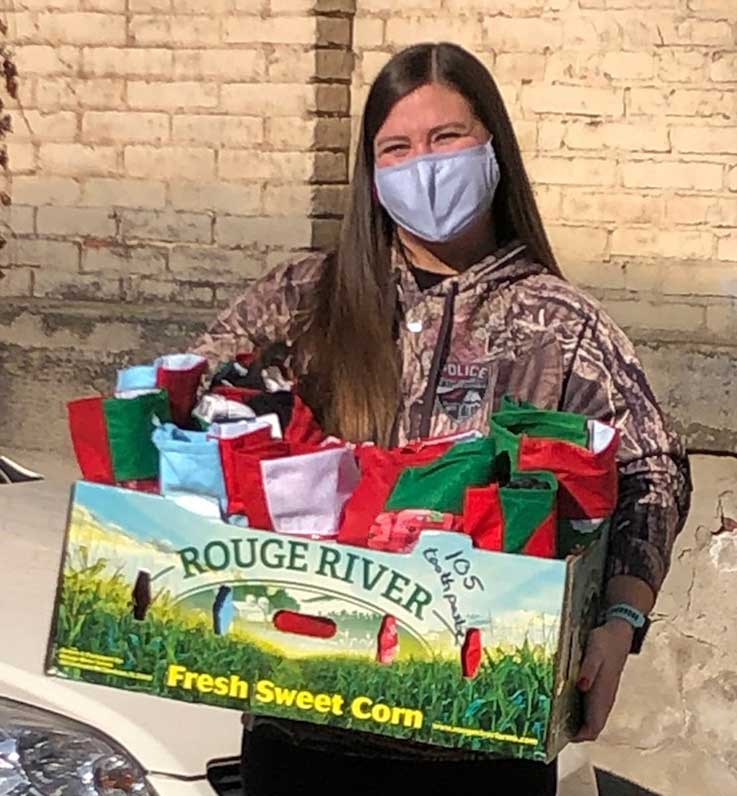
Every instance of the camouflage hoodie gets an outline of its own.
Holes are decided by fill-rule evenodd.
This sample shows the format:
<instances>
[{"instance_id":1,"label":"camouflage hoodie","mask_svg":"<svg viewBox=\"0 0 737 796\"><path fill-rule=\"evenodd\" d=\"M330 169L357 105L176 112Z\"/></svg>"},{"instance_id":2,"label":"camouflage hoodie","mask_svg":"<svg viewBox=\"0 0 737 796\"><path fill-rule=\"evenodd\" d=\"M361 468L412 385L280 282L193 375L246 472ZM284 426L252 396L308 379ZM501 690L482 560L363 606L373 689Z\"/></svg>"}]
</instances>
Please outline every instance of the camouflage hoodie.
<instances>
[{"instance_id":1,"label":"camouflage hoodie","mask_svg":"<svg viewBox=\"0 0 737 796\"><path fill-rule=\"evenodd\" d=\"M689 470L681 442L670 432L629 340L597 303L570 284L550 274L526 257L524 244L511 244L462 273L421 292L403 256L397 251L394 262L400 317L398 343L402 361L402 405L397 424L397 441L469 429L487 429L489 416L506 393L544 408L578 412L618 427L621 433L620 466L620 499L610 544L609 575L628 574L646 580L657 593L667 572L673 543L687 516L691 489ZM194 346L214 364L245 351L277 341L293 342L304 324L325 257L319 253L279 267L254 284L223 313Z\"/></svg>"}]
</instances>

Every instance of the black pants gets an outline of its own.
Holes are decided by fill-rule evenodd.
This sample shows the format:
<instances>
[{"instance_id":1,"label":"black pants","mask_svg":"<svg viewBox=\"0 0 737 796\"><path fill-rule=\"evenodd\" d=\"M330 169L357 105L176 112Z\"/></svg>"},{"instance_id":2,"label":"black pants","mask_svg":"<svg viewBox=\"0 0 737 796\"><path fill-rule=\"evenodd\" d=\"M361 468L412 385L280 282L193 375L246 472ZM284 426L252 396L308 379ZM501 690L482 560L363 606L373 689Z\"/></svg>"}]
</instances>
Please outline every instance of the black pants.
<instances>
[{"instance_id":1,"label":"black pants","mask_svg":"<svg viewBox=\"0 0 737 796\"><path fill-rule=\"evenodd\" d=\"M426 796L452 796L456 794L479 796L555 796L557 792L557 766L555 762L547 766L524 761L436 762L420 760L410 762L342 755L330 750L316 751L301 748L291 744L286 736L277 735L265 728L244 733L242 762L245 796L293 796L303 794L327 796L405 796L410 792Z\"/></svg>"}]
</instances>

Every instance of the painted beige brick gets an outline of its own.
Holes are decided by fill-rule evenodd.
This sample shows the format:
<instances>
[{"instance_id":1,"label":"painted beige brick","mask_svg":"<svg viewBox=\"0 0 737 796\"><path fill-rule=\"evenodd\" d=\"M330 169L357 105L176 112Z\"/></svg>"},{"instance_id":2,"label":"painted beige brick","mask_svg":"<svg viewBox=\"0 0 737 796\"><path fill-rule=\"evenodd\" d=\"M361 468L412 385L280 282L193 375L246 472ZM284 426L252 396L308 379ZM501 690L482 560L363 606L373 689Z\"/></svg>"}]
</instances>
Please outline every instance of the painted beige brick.
<instances>
[{"instance_id":1,"label":"painted beige brick","mask_svg":"<svg viewBox=\"0 0 737 796\"><path fill-rule=\"evenodd\" d=\"M62 11L71 11L78 10L80 4L80 0L49 0L49 3L44 0L17 0L17 2L6 2L0 6L1 10L15 9L33 11L47 10Z\"/></svg>"},{"instance_id":2,"label":"painted beige brick","mask_svg":"<svg viewBox=\"0 0 737 796\"><path fill-rule=\"evenodd\" d=\"M603 74L617 80L642 80L653 77L655 67L655 57L652 53L642 52L629 52L625 53L609 52L603 56L601 67Z\"/></svg>"},{"instance_id":3,"label":"painted beige brick","mask_svg":"<svg viewBox=\"0 0 737 796\"><path fill-rule=\"evenodd\" d=\"M39 110L47 112L63 109L118 109L124 105L124 97L125 81L121 79L95 78L86 79L66 78L51 78L38 81L36 88L36 105Z\"/></svg>"},{"instance_id":4,"label":"painted beige brick","mask_svg":"<svg viewBox=\"0 0 737 796\"><path fill-rule=\"evenodd\" d=\"M666 199L666 211L668 220L674 224L701 225L706 222L717 202L716 197L690 195L684 196L677 195Z\"/></svg>"},{"instance_id":5,"label":"painted beige brick","mask_svg":"<svg viewBox=\"0 0 737 796\"><path fill-rule=\"evenodd\" d=\"M730 191L737 191L737 167L734 167L729 170L727 174L726 185Z\"/></svg>"},{"instance_id":6,"label":"painted beige brick","mask_svg":"<svg viewBox=\"0 0 737 796\"><path fill-rule=\"evenodd\" d=\"M45 176L19 176L14 178L12 188L13 198L15 203L38 206L49 205L74 206L79 200L81 192L78 181L71 178L55 177Z\"/></svg>"},{"instance_id":7,"label":"painted beige brick","mask_svg":"<svg viewBox=\"0 0 737 796\"><path fill-rule=\"evenodd\" d=\"M295 83L306 82L314 78L317 74L317 54L315 50L304 45L280 45L267 55L267 63L268 81L276 83ZM322 52L335 52L330 49Z\"/></svg>"},{"instance_id":8,"label":"painted beige brick","mask_svg":"<svg viewBox=\"0 0 737 796\"><path fill-rule=\"evenodd\" d=\"M717 82L737 82L737 53L719 53L714 55L709 67L709 76L712 81Z\"/></svg>"},{"instance_id":9,"label":"painted beige brick","mask_svg":"<svg viewBox=\"0 0 737 796\"><path fill-rule=\"evenodd\" d=\"M442 16L441 9L443 5L442 0L405 0L400 7L403 12L425 12L430 16ZM358 4L362 12L366 14L381 14L387 12L396 12L398 8L397 4L391 0L359 0ZM468 8L472 8L473 4L469 2L465 8L457 8L453 9L452 5L446 3L447 8L457 11L464 11Z\"/></svg>"},{"instance_id":10,"label":"painted beige brick","mask_svg":"<svg viewBox=\"0 0 737 796\"><path fill-rule=\"evenodd\" d=\"M218 146L232 146L242 148L246 148L258 145L264 140L264 122L262 118L255 116L236 116L220 115L175 115L172 120L172 137L175 142L187 144Z\"/></svg>"},{"instance_id":11,"label":"painted beige brick","mask_svg":"<svg viewBox=\"0 0 737 796\"><path fill-rule=\"evenodd\" d=\"M651 329L675 331L694 330L698 329L705 324L706 316L706 307L678 302L670 302L666 304L649 302L638 299L626 301L609 300L606 304L606 309L616 323L626 330L635 328L640 329Z\"/></svg>"},{"instance_id":12,"label":"painted beige brick","mask_svg":"<svg viewBox=\"0 0 737 796\"><path fill-rule=\"evenodd\" d=\"M694 230L664 230L652 228L636 228L618 227L612 232L611 247L611 255L644 256L684 259L708 259L712 256L713 242L713 235L709 232Z\"/></svg>"},{"instance_id":13,"label":"painted beige brick","mask_svg":"<svg viewBox=\"0 0 737 796\"><path fill-rule=\"evenodd\" d=\"M622 116L624 108L624 96L622 90L614 89L590 88L571 86L552 86L537 85L522 87L522 104L525 109L537 113L574 114L597 116Z\"/></svg>"},{"instance_id":14,"label":"painted beige brick","mask_svg":"<svg viewBox=\"0 0 737 796\"><path fill-rule=\"evenodd\" d=\"M26 109L21 116L20 112L12 112L13 121L13 136L19 140L71 141L76 138L78 125L76 113L69 111L45 113L31 109Z\"/></svg>"},{"instance_id":15,"label":"painted beige brick","mask_svg":"<svg viewBox=\"0 0 737 796\"><path fill-rule=\"evenodd\" d=\"M733 233L719 239L718 244L718 259L733 262L737 262L737 232L733 232Z\"/></svg>"},{"instance_id":16,"label":"painted beige brick","mask_svg":"<svg viewBox=\"0 0 737 796\"><path fill-rule=\"evenodd\" d=\"M690 162L660 162L652 161L636 161L624 163L622 167L623 181L624 186L630 188L671 188L713 190L721 187L723 176L723 165L714 163Z\"/></svg>"},{"instance_id":17,"label":"painted beige brick","mask_svg":"<svg viewBox=\"0 0 737 796\"><path fill-rule=\"evenodd\" d=\"M612 14L595 14L591 15L570 15L563 23L563 45L568 49L574 50L579 49L592 51L599 50L607 50L616 51L622 48L624 38L622 29L617 19Z\"/></svg>"},{"instance_id":18,"label":"painted beige brick","mask_svg":"<svg viewBox=\"0 0 737 796\"><path fill-rule=\"evenodd\" d=\"M349 19L338 17L317 17L315 43L319 46L349 46L351 39L351 23Z\"/></svg>"},{"instance_id":19,"label":"painted beige brick","mask_svg":"<svg viewBox=\"0 0 737 796\"><path fill-rule=\"evenodd\" d=\"M173 280L171 276L166 276L159 278L154 276L133 274L121 280L121 295L123 300L129 303L140 304L158 303L164 306L173 304L197 307L211 307L214 303L214 290L212 286Z\"/></svg>"},{"instance_id":20,"label":"painted beige brick","mask_svg":"<svg viewBox=\"0 0 737 796\"><path fill-rule=\"evenodd\" d=\"M169 193L172 206L177 209L196 211L210 211L233 215L259 215L262 209L261 192L261 186L252 184L243 185L220 182L201 183L197 182L175 182L170 183Z\"/></svg>"},{"instance_id":21,"label":"painted beige brick","mask_svg":"<svg viewBox=\"0 0 737 796\"><path fill-rule=\"evenodd\" d=\"M313 213L314 203L315 187L308 185L278 185L266 184L264 191L263 211L266 216L307 216Z\"/></svg>"},{"instance_id":22,"label":"painted beige brick","mask_svg":"<svg viewBox=\"0 0 737 796\"><path fill-rule=\"evenodd\" d=\"M635 151L666 152L670 150L669 132L667 127L650 124L598 123L581 124L573 122L567 125L564 138L566 146L571 149L585 149L589 150L618 149Z\"/></svg>"},{"instance_id":23,"label":"painted beige brick","mask_svg":"<svg viewBox=\"0 0 737 796\"><path fill-rule=\"evenodd\" d=\"M616 180L616 162L604 159L582 158L578 157L574 159L566 158L539 157L528 160L527 166L531 177L534 181L543 183L583 185L613 185Z\"/></svg>"},{"instance_id":24,"label":"painted beige brick","mask_svg":"<svg viewBox=\"0 0 737 796\"><path fill-rule=\"evenodd\" d=\"M121 214L121 228L120 233L125 240L149 240L177 242L210 243L212 239L212 220L210 215L181 212L176 212L169 210L161 212L142 210L124 210Z\"/></svg>"},{"instance_id":25,"label":"painted beige brick","mask_svg":"<svg viewBox=\"0 0 737 796\"><path fill-rule=\"evenodd\" d=\"M224 180L234 180L257 181L272 180L280 182L291 181L307 181L312 177L314 170L313 157L300 152L261 152L245 150L225 150L220 153L218 163L219 177Z\"/></svg>"},{"instance_id":26,"label":"painted beige brick","mask_svg":"<svg viewBox=\"0 0 737 796\"><path fill-rule=\"evenodd\" d=\"M234 8L237 10L249 10L246 8L241 8L242 5L247 6L254 14L258 14L265 10L265 5L264 0L235 0L235 5L233 0L172 0L172 7L175 12L181 12L185 14L201 14L231 12Z\"/></svg>"},{"instance_id":27,"label":"painted beige brick","mask_svg":"<svg viewBox=\"0 0 737 796\"><path fill-rule=\"evenodd\" d=\"M79 49L70 46L28 45L15 48L15 61L20 75L62 76L75 74L79 68L81 59Z\"/></svg>"},{"instance_id":28,"label":"painted beige brick","mask_svg":"<svg viewBox=\"0 0 737 796\"><path fill-rule=\"evenodd\" d=\"M666 83L671 82L681 83L686 82L699 83L703 82L706 71L707 56L704 52L677 48L661 50L658 54L658 68L657 75L658 79ZM716 79L712 76L712 80Z\"/></svg>"},{"instance_id":29,"label":"painted beige brick","mask_svg":"<svg viewBox=\"0 0 737 796\"><path fill-rule=\"evenodd\" d=\"M35 145L28 143L22 143L18 141L11 140L7 142L7 149L10 166L13 174L29 173L35 171L37 162L37 149Z\"/></svg>"},{"instance_id":30,"label":"painted beige brick","mask_svg":"<svg viewBox=\"0 0 737 796\"><path fill-rule=\"evenodd\" d=\"M114 175L118 173L118 155L115 147L101 146L92 146L76 143L50 143L39 146L39 166L42 173L65 176L100 175Z\"/></svg>"},{"instance_id":31,"label":"painted beige brick","mask_svg":"<svg viewBox=\"0 0 737 796\"><path fill-rule=\"evenodd\" d=\"M35 229L35 208L30 206L22 206L19 204L15 204L8 207L0 206L0 221L4 226L12 231L14 235L30 235L34 233Z\"/></svg>"},{"instance_id":32,"label":"painted beige brick","mask_svg":"<svg viewBox=\"0 0 737 796\"><path fill-rule=\"evenodd\" d=\"M172 44L182 46L199 46L216 45L221 42L221 19L217 16L195 16L133 15L129 27L131 39L135 44L172 46Z\"/></svg>"},{"instance_id":33,"label":"painted beige brick","mask_svg":"<svg viewBox=\"0 0 737 796\"><path fill-rule=\"evenodd\" d=\"M169 138L169 115L162 113L142 113L106 111L102 112L87 111L82 118L82 141L96 143L133 142L146 142L159 144L166 143Z\"/></svg>"},{"instance_id":34,"label":"painted beige brick","mask_svg":"<svg viewBox=\"0 0 737 796\"><path fill-rule=\"evenodd\" d=\"M37 23L40 38L52 44L58 43L86 45L98 44L105 45L123 45L126 41L126 17L122 14L94 13L44 13L39 15Z\"/></svg>"},{"instance_id":35,"label":"painted beige brick","mask_svg":"<svg viewBox=\"0 0 737 796\"><path fill-rule=\"evenodd\" d=\"M48 268L43 268L34 273L33 295L37 298L49 298L67 301L100 301L117 302L120 298L120 277L116 274L97 274L83 275L79 273L61 272ZM108 326L105 330L105 340L114 341L117 350L125 350L133 344L128 335L121 339L120 329ZM107 351L112 350L108 344Z\"/></svg>"},{"instance_id":36,"label":"painted beige brick","mask_svg":"<svg viewBox=\"0 0 737 796\"><path fill-rule=\"evenodd\" d=\"M703 267L700 262L696 268L694 263L671 262L661 267L659 286L663 293L670 295L737 296L737 269L733 264L725 265L711 264L707 267Z\"/></svg>"},{"instance_id":37,"label":"painted beige brick","mask_svg":"<svg viewBox=\"0 0 737 796\"><path fill-rule=\"evenodd\" d=\"M296 84L260 84L235 83L222 85L221 94L221 109L229 113L246 114L256 114L266 116L299 116L316 109L315 86Z\"/></svg>"},{"instance_id":38,"label":"painted beige brick","mask_svg":"<svg viewBox=\"0 0 737 796\"><path fill-rule=\"evenodd\" d=\"M274 15L281 14L291 14L316 10L317 0L270 0L269 5L270 13ZM249 0L238 0L238 6L244 10L249 10L249 6L254 6L253 2L249 3Z\"/></svg>"},{"instance_id":39,"label":"painted beige brick","mask_svg":"<svg viewBox=\"0 0 737 796\"><path fill-rule=\"evenodd\" d=\"M401 17L397 15L392 15L387 19L385 38L387 44L399 46L408 46L421 41L437 41L441 40L462 41L468 46L481 43L484 35L484 29L475 18L457 16L429 18L422 16Z\"/></svg>"},{"instance_id":40,"label":"painted beige brick","mask_svg":"<svg viewBox=\"0 0 737 796\"><path fill-rule=\"evenodd\" d=\"M155 12L164 13L171 11L171 0L128 0L130 11L136 13L151 13Z\"/></svg>"},{"instance_id":41,"label":"painted beige brick","mask_svg":"<svg viewBox=\"0 0 737 796\"><path fill-rule=\"evenodd\" d=\"M70 207L39 207L37 214L37 230L40 235L76 236L101 238L114 237L116 230L115 221L110 211L106 209Z\"/></svg>"},{"instance_id":42,"label":"painted beige brick","mask_svg":"<svg viewBox=\"0 0 737 796\"><path fill-rule=\"evenodd\" d=\"M169 267L173 275L177 278L204 281L223 281L234 282L261 276L262 268L261 262L255 261L257 267L253 267L254 260L238 250L228 250L215 246L174 246L170 256Z\"/></svg>"},{"instance_id":43,"label":"painted beige brick","mask_svg":"<svg viewBox=\"0 0 737 796\"><path fill-rule=\"evenodd\" d=\"M126 174L131 177L166 179L181 178L195 180L213 178L215 170L215 153L211 149L199 147L165 147L159 148L142 145L134 146L125 147L124 156L124 165Z\"/></svg>"},{"instance_id":44,"label":"painted beige brick","mask_svg":"<svg viewBox=\"0 0 737 796\"><path fill-rule=\"evenodd\" d=\"M734 44L734 35L730 24L725 21L716 21L693 18L680 22L675 18L666 18L661 20L659 26L662 42L666 45L693 45L716 46L729 46Z\"/></svg>"},{"instance_id":45,"label":"painted beige brick","mask_svg":"<svg viewBox=\"0 0 737 796\"><path fill-rule=\"evenodd\" d=\"M581 221L614 222L638 224L645 223L654 225L659 223L663 217L662 200L659 196L615 192L607 193L570 187L563 189L562 214L565 219L571 221Z\"/></svg>"},{"instance_id":46,"label":"painted beige brick","mask_svg":"<svg viewBox=\"0 0 737 796\"><path fill-rule=\"evenodd\" d=\"M679 89L668 92L652 88L633 88L630 94L628 112L635 115L652 115L718 117L730 119L734 105L734 97L728 93L721 91L710 91Z\"/></svg>"},{"instance_id":47,"label":"painted beige brick","mask_svg":"<svg viewBox=\"0 0 737 796\"><path fill-rule=\"evenodd\" d=\"M178 50L174 51L174 62L173 75L176 80L195 80L203 78L217 78L223 81L260 81L266 77L266 53L256 49L231 49L210 49Z\"/></svg>"},{"instance_id":48,"label":"painted beige brick","mask_svg":"<svg viewBox=\"0 0 737 796\"><path fill-rule=\"evenodd\" d=\"M126 0L81 0L81 9L84 11L100 11L116 13L126 13Z\"/></svg>"},{"instance_id":49,"label":"painted beige brick","mask_svg":"<svg viewBox=\"0 0 737 796\"><path fill-rule=\"evenodd\" d=\"M82 183L82 193L80 201L81 205L101 207L116 207L150 209L159 209L164 208L166 201L166 184L155 180L142 180L119 178L87 178Z\"/></svg>"},{"instance_id":50,"label":"painted beige brick","mask_svg":"<svg viewBox=\"0 0 737 796\"><path fill-rule=\"evenodd\" d=\"M562 196L560 187L547 185L537 184L534 188L535 199L540 213L544 220L554 223L559 222L561 217L561 206Z\"/></svg>"},{"instance_id":51,"label":"painted beige brick","mask_svg":"<svg viewBox=\"0 0 737 796\"><path fill-rule=\"evenodd\" d=\"M565 276L574 283L585 288L595 288L599 290L621 290L626 288L628 274L647 272L640 264L629 264L626 270L617 262L604 262L577 260L565 263Z\"/></svg>"},{"instance_id":52,"label":"painted beige brick","mask_svg":"<svg viewBox=\"0 0 737 796\"><path fill-rule=\"evenodd\" d=\"M569 122L560 119L552 120L546 119L538 122L538 132L537 143L539 150L544 151L552 150L555 151L562 149Z\"/></svg>"},{"instance_id":53,"label":"painted beige brick","mask_svg":"<svg viewBox=\"0 0 737 796\"><path fill-rule=\"evenodd\" d=\"M500 53L495 60L493 70L493 75L496 80L502 83L521 81L540 81L544 79L546 60L545 55L529 53Z\"/></svg>"},{"instance_id":54,"label":"painted beige brick","mask_svg":"<svg viewBox=\"0 0 737 796\"><path fill-rule=\"evenodd\" d=\"M549 9L551 4L545 0L445 0L444 5L448 10L455 12L465 12L477 10L490 15L505 14L511 17L532 16L541 15L545 10Z\"/></svg>"},{"instance_id":55,"label":"painted beige brick","mask_svg":"<svg viewBox=\"0 0 737 796\"><path fill-rule=\"evenodd\" d=\"M499 16L483 19L484 44L498 52L541 52L548 48L556 48L563 45L563 27L556 21L537 19L514 19ZM478 25L477 21L472 21L473 27Z\"/></svg>"},{"instance_id":56,"label":"painted beige brick","mask_svg":"<svg viewBox=\"0 0 737 796\"><path fill-rule=\"evenodd\" d=\"M161 77L168 77L172 74L174 55L171 50L161 48L103 47L87 47L82 50L82 68L86 74L98 77L144 77L148 78Z\"/></svg>"},{"instance_id":57,"label":"painted beige brick","mask_svg":"<svg viewBox=\"0 0 737 796\"><path fill-rule=\"evenodd\" d=\"M51 240L40 238L33 239L21 239L16 242L16 250L17 264L31 266L42 267L42 273L54 270L78 273L80 256L78 244L72 242Z\"/></svg>"},{"instance_id":58,"label":"painted beige brick","mask_svg":"<svg viewBox=\"0 0 737 796\"><path fill-rule=\"evenodd\" d=\"M317 29L317 18L302 16L284 16L268 18L262 18L250 16L230 16L223 22L223 39L226 43L235 44L243 43L266 44L300 44L309 45L314 43Z\"/></svg>"},{"instance_id":59,"label":"painted beige brick","mask_svg":"<svg viewBox=\"0 0 737 796\"><path fill-rule=\"evenodd\" d=\"M308 150L314 148L316 138L317 120L313 118L285 117L273 117L265 119L265 139L271 148L277 150Z\"/></svg>"},{"instance_id":60,"label":"painted beige brick","mask_svg":"<svg viewBox=\"0 0 737 796\"><path fill-rule=\"evenodd\" d=\"M312 225L309 219L301 217L267 218L256 218L232 216L218 216L215 223L215 239L218 244L225 246L256 246L260 247L281 246L288 248L306 247L311 245L312 237Z\"/></svg>"},{"instance_id":61,"label":"painted beige brick","mask_svg":"<svg viewBox=\"0 0 737 796\"><path fill-rule=\"evenodd\" d=\"M385 24L384 20L371 18L366 16L357 16L354 21L353 40L354 48L357 50L365 48L371 48L380 47L384 42L384 30Z\"/></svg>"},{"instance_id":62,"label":"painted beige brick","mask_svg":"<svg viewBox=\"0 0 737 796\"><path fill-rule=\"evenodd\" d=\"M514 130L520 149L524 152L532 152L536 151L537 145L537 124L533 121L528 121L516 120L514 123Z\"/></svg>"},{"instance_id":63,"label":"painted beige brick","mask_svg":"<svg viewBox=\"0 0 737 796\"><path fill-rule=\"evenodd\" d=\"M730 0L688 0L688 8L693 11L698 12L712 13L719 18L737 21L737 10Z\"/></svg>"},{"instance_id":64,"label":"painted beige brick","mask_svg":"<svg viewBox=\"0 0 737 796\"><path fill-rule=\"evenodd\" d=\"M709 331L717 335L724 336L733 339L737 336L737 302L723 303L718 304L711 302L706 308L706 324Z\"/></svg>"},{"instance_id":65,"label":"painted beige brick","mask_svg":"<svg viewBox=\"0 0 737 796\"><path fill-rule=\"evenodd\" d=\"M107 272L122 276L128 274L152 274L165 272L167 261L167 253L165 249L148 246L111 245L107 246L84 247L82 251L81 269L83 273Z\"/></svg>"},{"instance_id":66,"label":"painted beige brick","mask_svg":"<svg viewBox=\"0 0 737 796\"><path fill-rule=\"evenodd\" d=\"M548 224L546 230L549 236L555 253L561 264L588 260L599 261L605 259L609 234L607 230L595 227L583 226L567 226L552 224Z\"/></svg>"},{"instance_id":67,"label":"painted beige brick","mask_svg":"<svg viewBox=\"0 0 737 796\"><path fill-rule=\"evenodd\" d=\"M384 51L379 50L375 51L365 51L361 53L360 59L360 79L363 84L371 84L391 57L391 53Z\"/></svg>"},{"instance_id":68,"label":"painted beige brick","mask_svg":"<svg viewBox=\"0 0 737 796\"><path fill-rule=\"evenodd\" d=\"M132 108L137 108L147 110L163 110L172 111L202 108L215 108L218 103L218 85L193 81L165 82L129 81L127 88L128 105Z\"/></svg>"},{"instance_id":69,"label":"painted beige brick","mask_svg":"<svg viewBox=\"0 0 737 796\"><path fill-rule=\"evenodd\" d=\"M677 195L667 199L667 209L668 217L673 223L692 225L707 225L711 227L737 227L737 199L724 197L687 196Z\"/></svg>"},{"instance_id":70,"label":"painted beige brick","mask_svg":"<svg viewBox=\"0 0 737 796\"><path fill-rule=\"evenodd\" d=\"M16 267L11 268L0 268L0 297L24 297L32 295L32 272L31 268Z\"/></svg>"},{"instance_id":71,"label":"painted beige brick","mask_svg":"<svg viewBox=\"0 0 737 796\"><path fill-rule=\"evenodd\" d=\"M673 127L670 133L674 148L678 151L689 153L698 153L737 154L737 127L717 128L719 127L688 126L690 127Z\"/></svg>"}]
</instances>

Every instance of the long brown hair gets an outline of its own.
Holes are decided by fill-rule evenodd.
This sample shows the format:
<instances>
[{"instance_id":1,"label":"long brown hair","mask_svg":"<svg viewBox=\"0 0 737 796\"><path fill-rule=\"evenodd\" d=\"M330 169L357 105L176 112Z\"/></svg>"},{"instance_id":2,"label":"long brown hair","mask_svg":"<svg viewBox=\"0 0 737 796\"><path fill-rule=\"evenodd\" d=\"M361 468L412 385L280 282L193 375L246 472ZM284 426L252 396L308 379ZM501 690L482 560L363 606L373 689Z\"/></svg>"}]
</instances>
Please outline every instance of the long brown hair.
<instances>
[{"instance_id":1,"label":"long brown hair","mask_svg":"<svg viewBox=\"0 0 737 796\"><path fill-rule=\"evenodd\" d=\"M496 84L484 64L457 44L418 44L395 55L380 72L370 90L363 115L348 206L337 251L329 257L317 290L310 326L302 342L310 357L308 399L318 406L325 429L352 441L371 440L388 444L400 401L400 370L395 339L396 290L391 271L391 250L394 237L394 224L377 200L374 191L374 139L396 102L431 81L448 85L467 99L477 117L491 133L502 176L491 208L499 246L516 239L527 245L530 257L545 266L550 273L560 274L539 213L510 120Z\"/></svg>"}]
</instances>

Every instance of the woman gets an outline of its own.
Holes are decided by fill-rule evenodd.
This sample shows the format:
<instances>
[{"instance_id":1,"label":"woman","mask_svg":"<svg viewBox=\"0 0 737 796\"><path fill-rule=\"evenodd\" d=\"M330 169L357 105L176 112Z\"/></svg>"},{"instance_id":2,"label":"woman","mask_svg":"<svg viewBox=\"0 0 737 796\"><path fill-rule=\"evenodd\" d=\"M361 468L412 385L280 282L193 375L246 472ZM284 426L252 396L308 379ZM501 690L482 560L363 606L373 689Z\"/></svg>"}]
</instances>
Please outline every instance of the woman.
<instances>
[{"instance_id":1,"label":"woman","mask_svg":"<svg viewBox=\"0 0 737 796\"><path fill-rule=\"evenodd\" d=\"M487 426L490 413L505 393L547 408L574 411L617 425L621 432L621 495L612 535L606 600L621 607L592 633L578 686L586 695L585 721L577 740L596 739L609 713L637 625L650 612L668 567L673 540L685 521L690 495L689 469L677 440L670 434L629 341L599 306L562 278L543 227L508 115L492 77L478 60L456 45L418 45L395 56L377 77L366 103L350 200L337 253L311 256L283 266L257 283L217 320L196 348L214 362L277 340L293 344L303 392L328 431L348 439L400 444L413 438ZM525 794L555 794L556 765L475 759L461 753L397 743L293 722L250 720L244 743L246 789L252 795L292 793L296 786L325 793L397 793L410 783L424 793L447 793L451 787L479 782Z\"/></svg>"}]
</instances>

